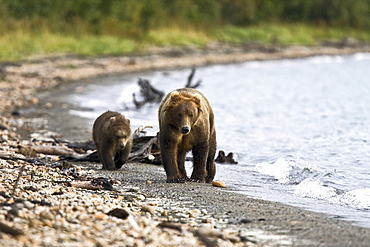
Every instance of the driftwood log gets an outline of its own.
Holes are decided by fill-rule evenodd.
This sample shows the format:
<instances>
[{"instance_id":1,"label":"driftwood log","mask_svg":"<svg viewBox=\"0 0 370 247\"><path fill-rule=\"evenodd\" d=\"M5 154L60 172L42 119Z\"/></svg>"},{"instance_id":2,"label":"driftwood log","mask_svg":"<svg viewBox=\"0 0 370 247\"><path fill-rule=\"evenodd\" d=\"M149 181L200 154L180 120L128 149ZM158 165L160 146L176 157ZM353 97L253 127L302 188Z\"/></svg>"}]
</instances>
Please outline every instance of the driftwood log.
<instances>
[{"instance_id":1,"label":"driftwood log","mask_svg":"<svg viewBox=\"0 0 370 247\"><path fill-rule=\"evenodd\" d=\"M0 159L9 160L13 160L13 161L17 160L21 160L28 161L28 157L27 159L24 155L20 154L16 154L7 152L0 152Z\"/></svg>"},{"instance_id":2,"label":"driftwood log","mask_svg":"<svg viewBox=\"0 0 370 247\"><path fill-rule=\"evenodd\" d=\"M59 156L60 160L64 161L79 162L85 161L90 162L100 163L94 143L92 141L80 142L69 142L61 140L56 140L52 143L45 141L45 145L40 144L27 146L18 146L18 154L0 152L0 159L15 160L22 160L30 162L37 162L37 159L29 157L35 157L39 153ZM129 156L129 162L137 162L161 165L161 157L158 140L157 136L146 136L146 132L145 129L152 126L142 126L133 132L133 144L131 152ZM239 164L235 160L232 151L227 156L223 150L219 150L219 152L215 162L222 164ZM185 160L192 161L191 157Z\"/></svg>"},{"instance_id":3,"label":"driftwood log","mask_svg":"<svg viewBox=\"0 0 370 247\"><path fill-rule=\"evenodd\" d=\"M152 86L149 80L139 78L138 83L138 84L140 88L140 94L142 99L140 102L137 98L136 94L134 92L133 95L133 102L137 109L141 108L144 105L148 103L160 103L162 100L165 94L163 91L157 89ZM193 84L193 81L196 70L196 68L192 68L190 74L187 79L187 83L185 85L186 88L196 88L201 85L202 80L198 80L197 82Z\"/></svg>"},{"instance_id":4,"label":"driftwood log","mask_svg":"<svg viewBox=\"0 0 370 247\"><path fill-rule=\"evenodd\" d=\"M129 156L129 162L139 162L159 165L161 164L161 160L159 147L157 137L155 136L142 136L138 137L133 137L133 146L131 152ZM80 155L76 156L72 155L60 156L60 159L73 162L81 162L85 161L99 163L100 161L96 151L95 151L87 155L81 157ZM83 145L82 143L79 145Z\"/></svg>"},{"instance_id":5,"label":"driftwood log","mask_svg":"<svg viewBox=\"0 0 370 247\"><path fill-rule=\"evenodd\" d=\"M8 225L1 222L0 223L0 232L2 232L10 235L16 237L24 234L25 233L21 230L20 230Z\"/></svg>"},{"instance_id":6,"label":"driftwood log","mask_svg":"<svg viewBox=\"0 0 370 247\"><path fill-rule=\"evenodd\" d=\"M77 157L81 154L79 154L72 149L69 148L65 146L53 146L37 145L33 145L28 147L29 148L29 152L34 153L40 153L52 155L61 156L73 156Z\"/></svg>"},{"instance_id":7,"label":"driftwood log","mask_svg":"<svg viewBox=\"0 0 370 247\"><path fill-rule=\"evenodd\" d=\"M140 108L147 103L160 103L162 99L164 96L164 92L159 90L155 88L151 85L149 80L147 80L139 78L138 84L140 87L140 93L143 99L141 102L136 99L136 95L137 94L133 93L133 101L136 107L136 108Z\"/></svg>"}]
</instances>

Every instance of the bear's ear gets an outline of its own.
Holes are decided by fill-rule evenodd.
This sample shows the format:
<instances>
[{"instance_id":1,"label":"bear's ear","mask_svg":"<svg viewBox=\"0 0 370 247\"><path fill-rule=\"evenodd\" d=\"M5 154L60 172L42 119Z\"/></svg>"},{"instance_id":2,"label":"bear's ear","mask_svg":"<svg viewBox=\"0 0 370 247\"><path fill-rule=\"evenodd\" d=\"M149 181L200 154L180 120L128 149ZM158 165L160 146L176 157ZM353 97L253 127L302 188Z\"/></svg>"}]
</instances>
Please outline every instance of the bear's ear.
<instances>
[{"instance_id":1,"label":"bear's ear","mask_svg":"<svg viewBox=\"0 0 370 247\"><path fill-rule=\"evenodd\" d=\"M173 101L178 101L180 96L180 93L177 91L172 91L170 95L170 99Z\"/></svg>"},{"instance_id":2,"label":"bear's ear","mask_svg":"<svg viewBox=\"0 0 370 247\"><path fill-rule=\"evenodd\" d=\"M113 116L108 120L112 123L116 121L116 117L114 116Z\"/></svg>"},{"instance_id":3,"label":"bear's ear","mask_svg":"<svg viewBox=\"0 0 370 247\"><path fill-rule=\"evenodd\" d=\"M199 106L200 106L201 96L199 94L195 94L192 98L193 102L194 102Z\"/></svg>"}]
</instances>

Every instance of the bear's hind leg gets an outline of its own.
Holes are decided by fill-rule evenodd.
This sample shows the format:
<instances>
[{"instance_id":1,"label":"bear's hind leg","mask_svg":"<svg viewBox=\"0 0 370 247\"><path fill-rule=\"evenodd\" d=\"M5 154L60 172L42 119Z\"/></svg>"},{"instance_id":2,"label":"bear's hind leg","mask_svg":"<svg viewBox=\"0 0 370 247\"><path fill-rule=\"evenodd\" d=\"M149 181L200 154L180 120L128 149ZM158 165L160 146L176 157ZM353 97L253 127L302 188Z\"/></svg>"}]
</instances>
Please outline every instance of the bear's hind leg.
<instances>
[{"instance_id":1,"label":"bear's hind leg","mask_svg":"<svg viewBox=\"0 0 370 247\"><path fill-rule=\"evenodd\" d=\"M206 169L207 169L206 183L210 183L213 181L216 171L215 159L216 151L216 136L214 131L211 135L209 146L209 150L207 160L207 165Z\"/></svg>"},{"instance_id":2,"label":"bear's hind leg","mask_svg":"<svg viewBox=\"0 0 370 247\"><path fill-rule=\"evenodd\" d=\"M216 171L216 166L214 160L214 158L211 158L209 155L207 162L207 170L206 183L211 183L213 181Z\"/></svg>"}]
</instances>

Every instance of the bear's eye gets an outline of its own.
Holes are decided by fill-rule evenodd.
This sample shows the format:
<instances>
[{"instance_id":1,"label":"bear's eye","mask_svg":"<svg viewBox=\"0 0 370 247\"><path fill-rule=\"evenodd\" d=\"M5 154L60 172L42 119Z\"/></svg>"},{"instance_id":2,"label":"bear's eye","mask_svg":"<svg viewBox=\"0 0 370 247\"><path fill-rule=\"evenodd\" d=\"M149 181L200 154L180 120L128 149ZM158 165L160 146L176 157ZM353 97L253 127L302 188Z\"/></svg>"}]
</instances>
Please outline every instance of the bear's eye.
<instances>
[{"instance_id":1,"label":"bear's eye","mask_svg":"<svg viewBox=\"0 0 370 247\"><path fill-rule=\"evenodd\" d=\"M192 118L193 116L193 114L188 114L190 115L188 116Z\"/></svg>"},{"instance_id":2,"label":"bear's eye","mask_svg":"<svg viewBox=\"0 0 370 247\"><path fill-rule=\"evenodd\" d=\"M177 117L182 117L182 114L180 113L176 114L179 116Z\"/></svg>"}]
</instances>

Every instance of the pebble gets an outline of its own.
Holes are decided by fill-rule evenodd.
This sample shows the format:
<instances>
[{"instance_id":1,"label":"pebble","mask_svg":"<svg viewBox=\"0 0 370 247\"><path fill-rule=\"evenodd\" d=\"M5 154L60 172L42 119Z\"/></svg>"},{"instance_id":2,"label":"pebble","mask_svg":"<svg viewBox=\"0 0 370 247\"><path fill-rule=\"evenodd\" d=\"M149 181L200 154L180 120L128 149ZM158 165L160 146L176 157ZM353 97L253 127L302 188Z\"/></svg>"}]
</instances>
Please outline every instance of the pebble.
<instances>
[{"instance_id":1,"label":"pebble","mask_svg":"<svg viewBox=\"0 0 370 247\"><path fill-rule=\"evenodd\" d=\"M126 210L118 208L116 208L108 212L108 215L116 217L122 219L127 219L129 216L130 215Z\"/></svg>"},{"instance_id":2,"label":"pebble","mask_svg":"<svg viewBox=\"0 0 370 247\"><path fill-rule=\"evenodd\" d=\"M32 209L34 206L34 204L32 202L28 201L24 201L23 203L26 208L28 209Z\"/></svg>"},{"instance_id":3,"label":"pebble","mask_svg":"<svg viewBox=\"0 0 370 247\"><path fill-rule=\"evenodd\" d=\"M103 220L107 217L106 214L102 213L99 213L95 214L95 219L99 220Z\"/></svg>"},{"instance_id":4,"label":"pebble","mask_svg":"<svg viewBox=\"0 0 370 247\"><path fill-rule=\"evenodd\" d=\"M43 225L43 222L37 219L30 219L29 224L30 227L37 227Z\"/></svg>"},{"instance_id":5,"label":"pebble","mask_svg":"<svg viewBox=\"0 0 370 247\"><path fill-rule=\"evenodd\" d=\"M155 214L156 210L154 209L155 208L149 205L143 205L141 208L142 211L145 212L149 212L151 214Z\"/></svg>"},{"instance_id":6,"label":"pebble","mask_svg":"<svg viewBox=\"0 0 370 247\"><path fill-rule=\"evenodd\" d=\"M44 220L52 220L54 219L54 215L50 212L48 211L44 211L40 213L40 218Z\"/></svg>"},{"instance_id":7,"label":"pebble","mask_svg":"<svg viewBox=\"0 0 370 247\"><path fill-rule=\"evenodd\" d=\"M138 195L137 195L136 199L139 200L144 201L145 200L145 196L140 194Z\"/></svg>"}]
</instances>

